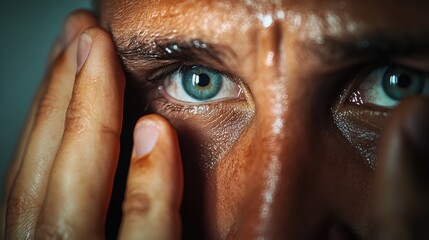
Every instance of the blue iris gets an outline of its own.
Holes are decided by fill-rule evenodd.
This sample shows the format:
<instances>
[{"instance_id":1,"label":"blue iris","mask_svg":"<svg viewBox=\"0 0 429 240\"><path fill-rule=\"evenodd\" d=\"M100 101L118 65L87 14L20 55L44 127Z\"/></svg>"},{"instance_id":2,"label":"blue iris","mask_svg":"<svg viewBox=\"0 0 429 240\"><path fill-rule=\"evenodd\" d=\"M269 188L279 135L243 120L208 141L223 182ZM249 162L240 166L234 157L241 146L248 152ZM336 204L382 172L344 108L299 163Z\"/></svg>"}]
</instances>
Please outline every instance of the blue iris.
<instances>
[{"instance_id":1,"label":"blue iris","mask_svg":"<svg viewBox=\"0 0 429 240\"><path fill-rule=\"evenodd\" d=\"M404 68L393 67L388 69L385 73L383 77L382 85L384 90L387 95L395 100L401 100L409 96L421 94L424 88L424 84L425 80L423 74L415 71L408 70Z\"/></svg>"},{"instance_id":2,"label":"blue iris","mask_svg":"<svg viewBox=\"0 0 429 240\"><path fill-rule=\"evenodd\" d=\"M182 69L182 84L183 88L188 95L195 99L200 101L209 100L213 98L220 92L223 82L223 75L217 71L201 66L193 66L189 68Z\"/></svg>"}]
</instances>

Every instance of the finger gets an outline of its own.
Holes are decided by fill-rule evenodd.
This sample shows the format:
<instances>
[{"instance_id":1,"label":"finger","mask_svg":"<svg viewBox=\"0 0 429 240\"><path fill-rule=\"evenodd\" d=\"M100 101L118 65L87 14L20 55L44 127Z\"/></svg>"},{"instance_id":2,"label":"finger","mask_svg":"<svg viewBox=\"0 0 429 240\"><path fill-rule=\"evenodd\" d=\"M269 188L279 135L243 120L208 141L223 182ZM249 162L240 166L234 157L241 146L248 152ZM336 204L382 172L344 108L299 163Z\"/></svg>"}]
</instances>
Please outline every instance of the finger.
<instances>
[{"instance_id":1,"label":"finger","mask_svg":"<svg viewBox=\"0 0 429 240\"><path fill-rule=\"evenodd\" d=\"M78 65L78 72L74 86L71 100L66 115L65 128L61 143L52 168L45 199L37 226L36 237L41 239L50 238L58 238L93 239L102 237L106 213L119 153L119 139L122 122L122 113L125 78L119 61L116 55L114 45L108 33L100 28L91 28L80 36L77 61Z\"/></svg>"},{"instance_id":2,"label":"finger","mask_svg":"<svg viewBox=\"0 0 429 240\"><path fill-rule=\"evenodd\" d=\"M10 179L7 188L11 188L9 192L6 217L6 235L11 238L30 237L34 235L34 229L40 209L45 193L46 185L52 163L58 148L59 143L63 132L65 115L70 98L76 70L76 65L77 37L81 31L97 23L95 17L86 11L76 11L67 18L61 44L65 50L63 52L52 65L44 82L36 103L31 112L29 123L26 127L23 140L17 155L16 161L12 167L10 178L15 178L13 182ZM52 54L58 55L58 46L56 46Z\"/></svg>"},{"instance_id":3,"label":"finger","mask_svg":"<svg viewBox=\"0 0 429 240\"><path fill-rule=\"evenodd\" d=\"M183 177L181 160L176 133L171 125L164 119L157 115L149 115L140 119L135 128L134 133L134 148L128 176L127 185L123 207L123 216L120 233L120 239L179 239L181 235L181 229L179 211L182 197L183 185Z\"/></svg>"},{"instance_id":4,"label":"finger","mask_svg":"<svg viewBox=\"0 0 429 240\"><path fill-rule=\"evenodd\" d=\"M429 143L429 99L421 98L413 98L403 103L393 115L392 120L387 129L382 141L380 161L377 174L378 186L378 215L379 239L400 240L409 240L429 239Z\"/></svg>"}]
</instances>

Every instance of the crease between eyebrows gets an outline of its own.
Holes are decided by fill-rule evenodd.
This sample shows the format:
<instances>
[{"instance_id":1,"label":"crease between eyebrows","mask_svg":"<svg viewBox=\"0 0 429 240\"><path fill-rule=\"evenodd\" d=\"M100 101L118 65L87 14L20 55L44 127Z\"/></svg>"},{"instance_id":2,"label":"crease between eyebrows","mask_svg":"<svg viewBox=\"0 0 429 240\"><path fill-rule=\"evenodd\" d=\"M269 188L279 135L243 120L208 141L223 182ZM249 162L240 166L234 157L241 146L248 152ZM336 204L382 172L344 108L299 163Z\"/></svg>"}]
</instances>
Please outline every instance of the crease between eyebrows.
<instances>
[{"instance_id":1,"label":"crease between eyebrows","mask_svg":"<svg viewBox=\"0 0 429 240\"><path fill-rule=\"evenodd\" d=\"M160 37L149 40L136 35L131 37L125 36L121 36L114 39L117 46L118 53L124 63L129 69L140 68L151 68L155 66L160 66L175 62L182 62L193 63L212 66L219 66L220 70L228 70L232 62L238 61L237 55L230 47L211 43L198 39L188 39L185 37ZM361 37L353 39L329 38L325 38L326 41L322 44L318 44L310 41L300 41L294 46L300 49L302 56L311 56L317 59L326 65L332 65L340 63L353 62L357 59L378 58L388 58L391 56L403 56L415 54L425 54L429 53L429 45L427 40L429 36L425 36L425 34L416 36L404 35L393 36L388 37L380 35L363 34Z\"/></svg>"}]
</instances>

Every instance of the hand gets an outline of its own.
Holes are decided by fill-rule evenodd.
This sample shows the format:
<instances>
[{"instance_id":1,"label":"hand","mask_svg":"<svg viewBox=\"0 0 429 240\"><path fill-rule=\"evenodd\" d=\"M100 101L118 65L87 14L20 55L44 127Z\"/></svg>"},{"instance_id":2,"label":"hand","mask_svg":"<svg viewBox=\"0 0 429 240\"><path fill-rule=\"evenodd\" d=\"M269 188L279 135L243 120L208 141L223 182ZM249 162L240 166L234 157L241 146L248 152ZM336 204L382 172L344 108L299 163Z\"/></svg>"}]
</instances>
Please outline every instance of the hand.
<instances>
[{"instance_id":1,"label":"hand","mask_svg":"<svg viewBox=\"0 0 429 240\"><path fill-rule=\"evenodd\" d=\"M377 167L377 206L376 204L377 215L378 239L383 240L410 240L429 239L429 99L422 97L416 97L404 101L394 112L392 118L387 126L382 140L379 163Z\"/></svg>"},{"instance_id":2,"label":"hand","mask_svg":"<svg viewBox=\"0 0 429 240\"><path fill-rule=\"evenodd\" d=\"M104 239L104 225L120 148L119 138L122 125L122 112L125 83L125 78L109 33L97 26L97 19L88 12L79 11L70 15L66 23L62 39L56 43L51 57L49 71L38 92L15 157L13 161L5 183L5 200L2 207L2 233L5 239ZM166 120L156 115L142 117L136 124L134 135L134 145L127 184L120 235L120 239L174 239L180 236L180 225L179 210L182 196L183 180L180 155L175 131Z\"/></svg>"}]
</instances>

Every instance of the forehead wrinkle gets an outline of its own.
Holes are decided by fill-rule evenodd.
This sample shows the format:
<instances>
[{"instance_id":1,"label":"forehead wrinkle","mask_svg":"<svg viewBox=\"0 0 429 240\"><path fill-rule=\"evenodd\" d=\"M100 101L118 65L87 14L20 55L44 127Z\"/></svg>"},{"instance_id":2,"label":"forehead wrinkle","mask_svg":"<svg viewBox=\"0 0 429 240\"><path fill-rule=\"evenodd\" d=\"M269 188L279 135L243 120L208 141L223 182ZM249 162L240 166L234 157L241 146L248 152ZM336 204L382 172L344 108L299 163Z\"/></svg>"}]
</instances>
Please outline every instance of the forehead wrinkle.
<instances>
[{"instance_id":1,"label":"forehead wrinkle","mask_svg":"<svg viewBox=\"0 0 429 240\"><path fill-rule=\"evenodd\" d=\"M136 36L149 45L155 42L157 38L171 39L184 37L188 40L198 39L213 44L228 46L237 53L238 61L245 60L247 56L260 47L259 43L253 39L257 32L265 31L266 27L258 21L258 12L245 4L247 0L237 1L199 1L195 2L191 0L177 1L145 1L114 1L113 6L116 2L114 18L109 27L116 42L119 47L129 46L131 37ZM348 12L356 5L347 0L342 1L338 4L333 4L334 1L301 1L301 5L294 0L282 1L280 7L284 12L283 19L275 18L269 27L280 24L286 40L293 38L293 42L302 43L295 46L322 46L326 41L339 42L364 39L369 34L378 33L387 28L379 23L365 18L359 20ZM267 11L263 14L274 14L280 1L250 1L261 5L260 9ZM373 12L378 3L370 3ZM420 29L424 29L423 21L418 21ZM406 31L413 28L401 28L400 31ZM289 51L302 51L302 49L293 49ZM193 8L183 9L191 4ZM201 18L201 12L205 17Z\"/></svg>"}]
</instances>

